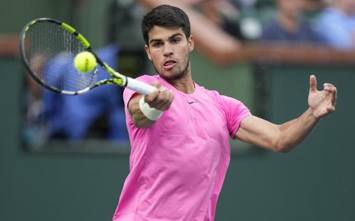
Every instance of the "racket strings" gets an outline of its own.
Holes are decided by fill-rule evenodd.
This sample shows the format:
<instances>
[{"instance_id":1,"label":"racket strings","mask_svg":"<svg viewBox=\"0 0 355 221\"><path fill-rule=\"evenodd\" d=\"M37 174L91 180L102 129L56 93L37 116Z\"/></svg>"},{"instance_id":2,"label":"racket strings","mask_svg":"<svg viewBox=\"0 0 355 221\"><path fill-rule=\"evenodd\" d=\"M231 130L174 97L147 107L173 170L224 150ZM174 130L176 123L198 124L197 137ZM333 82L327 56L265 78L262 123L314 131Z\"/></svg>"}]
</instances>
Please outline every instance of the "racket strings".
<instances>
[{"instance_id":1,"label":"racket strings","mask_svg":"<svg viewBox=\"0 0 355 221\"><path fill-rule=\"evenodd\" d=\"M35 76L45 84L60 91L78 91L91 86L95 84L97 75L96 68L92 71L84 74L76 70L73 65L75 55L85 50L85 48L79 40L77 40L75 36L67 31L57 24L48 22L38 22L33 25L27 30L26 34L25 45L26 51L25 55L31 70Z\"/></svg>"}]
</instances>

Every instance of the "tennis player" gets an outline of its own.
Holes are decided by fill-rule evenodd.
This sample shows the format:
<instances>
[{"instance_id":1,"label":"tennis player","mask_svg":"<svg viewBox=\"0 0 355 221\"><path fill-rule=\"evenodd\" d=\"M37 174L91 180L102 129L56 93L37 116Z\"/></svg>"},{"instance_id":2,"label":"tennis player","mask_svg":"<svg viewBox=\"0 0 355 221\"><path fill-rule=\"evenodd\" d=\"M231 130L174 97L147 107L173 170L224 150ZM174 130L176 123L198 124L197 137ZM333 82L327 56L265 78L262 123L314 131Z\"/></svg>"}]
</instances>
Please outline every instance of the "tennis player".
<instances>
[{"instance_id":1,"label":"tennis player","mask_svg":"<svg viewBox=\"0 0 355 221\"><path fill-rule=\"evenodd\" d=\"M286 152L292 149L305 138L320 119L335 110L336 96L336 88L332 84L326 83L321 91L317 90L317 81L314 75L310 75L310 87L308 99L309 108L299 117L283 124L277 125L252 115L247 107L241 102L233 98L221 95L217 92L206 89L193 81L190 60L190 54L194 48L194 41L190 31L190 25L188 17L181 9L167 5L160 5L144 16L142 23L142 31L146 43L145 48L147 54L158 73L153 76L143 75L138 79L157 86L158 90L146 96L141 95L129 89L125 89L124 98L126 109L126 120L131 144L130 171L125 181L116 210L113 217L113 221L210 221L214 220L217 201L223 184L230 159L229 137L236 138L246 142L278 152Z\"/></svg>"}]
</instances>

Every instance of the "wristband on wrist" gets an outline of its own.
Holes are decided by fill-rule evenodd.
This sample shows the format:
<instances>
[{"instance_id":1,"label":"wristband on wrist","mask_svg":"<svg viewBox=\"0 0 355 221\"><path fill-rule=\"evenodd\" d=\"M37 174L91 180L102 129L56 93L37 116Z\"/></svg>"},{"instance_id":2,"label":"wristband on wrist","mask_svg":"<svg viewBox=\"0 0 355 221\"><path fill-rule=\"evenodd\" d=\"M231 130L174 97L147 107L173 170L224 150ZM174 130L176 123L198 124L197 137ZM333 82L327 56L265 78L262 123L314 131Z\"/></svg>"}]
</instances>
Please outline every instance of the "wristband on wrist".
<instances>
[{"instance_id":1,"label":"wristband on wrist","mask_svg":"<svg viewBox=\"0 0 355 221\"><path fill-rule=\"evenodd\" d=\"M147 118L152 121L159 119L162 114L162 111L158 110L155 108L150 107L149 104L144 101L144 97L143 95L139 101L139 107L141 111L144 115Z\"/></svg>"}]
</instances>

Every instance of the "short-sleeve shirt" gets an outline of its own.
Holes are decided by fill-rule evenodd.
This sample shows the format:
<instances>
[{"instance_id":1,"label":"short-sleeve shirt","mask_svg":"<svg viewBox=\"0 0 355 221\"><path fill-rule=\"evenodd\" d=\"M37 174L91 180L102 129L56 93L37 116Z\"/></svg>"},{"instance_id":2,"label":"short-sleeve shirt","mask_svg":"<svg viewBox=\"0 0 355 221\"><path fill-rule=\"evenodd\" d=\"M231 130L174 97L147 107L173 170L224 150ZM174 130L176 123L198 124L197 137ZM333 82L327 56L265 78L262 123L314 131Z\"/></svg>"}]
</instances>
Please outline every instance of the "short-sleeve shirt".
<instances>
[{"instance_id":1,"label":"short-sleeve shirt","mask_svg":"<svg viewBox=\"0 0 355 221\"><path fill-rule=\"evenodd\" d=\"M311 43L324 44L325 40L321 35L316 32L308 21L301 19L299 21L299 25L298 30L294 32L290 32L280 25L280 22L276 19L274 19L264 27L261 35L259 40L263 42L269 42L276 41L279 43L295 44L304 43Z\"/></svg>"},{"instance_id":2,"label":"short-sleeve shirt","mask_svg":"<svg viewBox=\"0 0 355 221\"><path fill-rule=\"evenodd\" d=\"M129 89L124 90L124 100L126 108L126 122L129 134L131 146L130 161L130 171L125 181L113 219L115 221L199 221L210 221L214 220L216 205L230 160L230 150L229 137L234 138L242 120L251 114L248 108L241 102L235 99L221 95L216 91L207 90L195 82L195 91L191 94L182 93L157 75L152 76L144 75L137 79L149 83L158 82L174 94L174 99L168 110L164 111L161 117L148 128L136 128L127 109L127 104L135 92Z\"/></svg>"},{"instance_id":3,"label":"short-sleeve shirt","mask_svg":"<svg viewBox=\"0 0 355 221\"><path fill-rule=\"evenodd\" d=\"M329 46L344 50L351 50L355 49L355 15L347 15L343 12L338 9L334 8L327 8L317 18L314 23L316 31L322 35Z\"/></svg>"}]
</instances>

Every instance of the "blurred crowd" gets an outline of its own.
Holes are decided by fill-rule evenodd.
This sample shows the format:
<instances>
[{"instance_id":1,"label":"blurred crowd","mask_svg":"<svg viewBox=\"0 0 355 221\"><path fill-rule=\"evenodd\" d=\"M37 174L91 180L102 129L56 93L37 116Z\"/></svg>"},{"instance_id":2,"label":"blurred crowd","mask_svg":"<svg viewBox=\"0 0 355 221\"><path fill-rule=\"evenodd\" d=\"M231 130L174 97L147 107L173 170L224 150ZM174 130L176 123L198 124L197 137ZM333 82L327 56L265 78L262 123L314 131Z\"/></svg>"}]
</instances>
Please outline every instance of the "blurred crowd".
<instances>
[{"instance_id":1,"label":"blurred crowd","mask_svg":"<svg viewBox=\"0 0 355 221\"><path fill-rule=\"evenodd\" d=\"M265 43L271 41L281 43L300 43L305 42L325 45L343 50L351 50L355 48L355 0L256 0L184 0L185 3L198 10L204 14L207 18L240 41L245 41L256 40Z\"/></svg>"},{"instance_id":2,"label":"blurred crowd","mask_svg":"<svg viewBox=\"0 0 355 221\"><path fill-rule=\"evenodd\" d=\"M351 50L355 48L355 0L334 0L330 1L312 0L276 0L277 11L273 20L265 25L259 40L266 41L297 42L306 42L315 43L344 50Z\"/></svg>"},{"instance_id":3,"label":"blurred crowd","mask_svg":"<svg viewBox=\"0 0 355 221\"><path fill-rule=\"evenodd\" d=\"M269 42L285 44L295 44L308 43L327 46L343 50L355 50L355 0L225 0L181 0L179 4L183 4L197 12L216 25L224 32L231 36L238 42L256 41L265 44ZM96 89L88 94L75 97L55 95L51 92L41 91L28 81L26 86L30 92L27 97L27 118L25 124L25 136L28 143L57 139L78 140L90 138L101 139L107 139L120 142L128 141L127 132L125 128L124 113L122 98L122 89L115 87L104 87ZM112 13L125 14L124 21L117 21L112 23L120 26L121 33L124 33L124 25L128 21L139 23L140 15L144 13L144 7L135 1L126 1L114 0L116 10ZM111 66L120 70L120 66L125 64L119 61L124 60L120 51L125 50L126 52L130 50L123 41L119 40L113 45L109 44L98 52ZM70 71L70 66L64 67L59 71ZM146 0L145 3L154 2L154 0ZM172 1L158 1L162 3L169 3ZM138 36L140 30L134 30ZM143 59L141 56L132 59ZM111 30L111 35L116 32Z\"/></svg>"}]
</instances>

